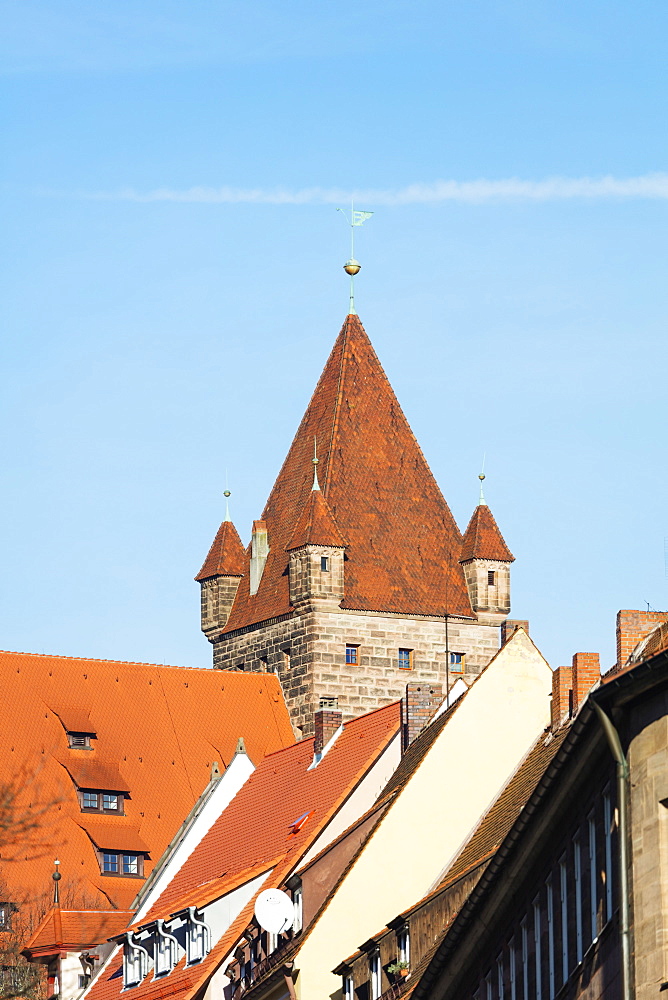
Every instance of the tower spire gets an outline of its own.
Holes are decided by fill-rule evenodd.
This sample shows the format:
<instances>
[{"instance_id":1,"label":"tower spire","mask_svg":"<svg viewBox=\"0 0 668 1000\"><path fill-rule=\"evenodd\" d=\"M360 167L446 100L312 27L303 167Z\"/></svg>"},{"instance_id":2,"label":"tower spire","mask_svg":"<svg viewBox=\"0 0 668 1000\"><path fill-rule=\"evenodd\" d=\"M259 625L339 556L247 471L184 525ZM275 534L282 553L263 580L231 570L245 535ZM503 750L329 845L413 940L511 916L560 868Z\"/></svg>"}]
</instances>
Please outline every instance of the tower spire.
<instances>
[{"instance_id":1,"label":"tower spire","mask_svg":"<svg viewBox=\"0 0 668 1000\"><path fill-rule=\"evenodd\" d=\"M360 226L375 213L371 212L354 210L354 201L351 199L351 214L350 218L351 236L351 257L343 266L345 271L350 277L350 288L349 315L356 315L354 300L354 278L361 268L361 264L355 259L354 252L354 233L355 227ZM347 215L343 209L337 208L343 215L347 219Z\"/></svg>"}]
</instances>

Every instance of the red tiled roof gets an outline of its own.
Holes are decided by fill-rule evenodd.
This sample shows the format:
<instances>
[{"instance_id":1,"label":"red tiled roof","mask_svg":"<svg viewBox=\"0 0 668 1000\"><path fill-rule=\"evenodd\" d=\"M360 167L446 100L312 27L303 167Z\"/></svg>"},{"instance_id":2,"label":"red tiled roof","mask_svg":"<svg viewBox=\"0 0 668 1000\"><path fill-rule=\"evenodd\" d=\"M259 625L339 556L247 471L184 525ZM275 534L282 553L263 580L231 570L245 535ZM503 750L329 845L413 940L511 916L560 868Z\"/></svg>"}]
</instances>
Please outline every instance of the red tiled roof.
<instances>
[{"instance_id":1,"label":"red tiled roof","mask_svg":"<svg viewBox=\"0 0 668 1000\"><path fill-rule=\"evenodd\" d=\"M144 852L149 853L150 849L148 845L139 834L137 827L126 822L124 817L113 817L94 819L88 815L83 815L78 821L78 825L85 831L96 846L103 850L135 852L140 853Z\"/></svg>"},{"instance_id":2,"label":"red tiled roof","mask_svg":"<svg viewBox=\"0 0 668 1000\"><path fill-rule=\"evenodd\" d=\"M233 523L227 520L222 522L201 569L195 578L198 582L217 575L232 576L243 576L245 554L240 538Z\"/></svg>"},{"instance_id":3,"label":"red tiled roof","mask_svg":"<svg viewBox=\"0 0 668 1000\"><path fill-rule=\"evenodd\" d=\"M61 705L57 702L49 706L59 718L65 730L72 733L80 733L95 734L96 730L94 725L90 719L90 713L85 708L69 705L65 706Z\"/></svg>"},{"instance_id":4,"label":"red tiled roof","mask_svg":"<svg viewBox=\"0 0 668 1000\"><path fill-rule=\"evenodd\" d=\"M150 852L144 870L148 876L210 779L213 761L225 767L234 755L238 738L243 735L251 760L259 763L266 754L294 743L293 732L277 678L273 675L0 652L0 687L3 693L0 720L0 783L14 779L25 785L16 803L19 810L31 803L46 814L37 817L40 827L14 845L3 845L3 859L13 857L17 860L2 867L10 898L18 903L50 898L53 857L61 860L61 900L69 909L128 908L142 884L137 878L102 876L95 848L83 826L99 841L99 823L121 832L131 827ZM89 749L68 749L66 732L50 706L59 707L66 694L68 703L91 716L98 732ZM82 813L77 795L78 781L115 791L129 790L122 817Z\"/></svg>"},{"instance_id":5,"label":"red tiled roof","mask_svg":"<svg viewBox=\"0 0 668 1000\"><path fill-rule=\"evenodd\" d=\"M250 595L248 571L241 581L225 632L290 613L287 548L312 486L312 456L314 437L317 441L321 490L347 546L343 608L429 615L452 614L473 617L459 557L462 537L357 315L347 316L263 512L270 550L257 593ZM251 555L248 548L245 558L246 568Z\"/></svg>"},{"instance_id":6,"label":"red tiled roof","mask_svg":"<svg viewBox=\"0 0 668 1000\"><path fill-rule=\"evenodd\" d=\"M110 937L121 932L134 915L134 911L115 910L111 911L62 911L56 906L47 913L26 945L24 950L30 952L33 956L37 954L48 955L53 950L75 950L105 943Z\"/></svg>"},{"instance_id":7,"label":"red tiled roof","mask_svg":"<svg viewBox=\"0 0 668 1000\"><path fill-rule=\"evenodd\" d=\"M254 865L259 875L266 870L266 863L277 859L277 866L264 886L279 885L309 848L398 730L400 722L400 704L394 703L345 724L340 735L316 768L308 770L313 758L313 738L265 757L177 874L141 924L176 911L184 899L197 896L199 889L210 899L209 887L212 879L218 880L223 892L238 883L240 873L246 878ZM198 990L228 953L252 918L254 900L251 900L204 961L196 968L179 966L159 985L150 976L132 992L135 1000L157 1000L159 996L179 994L186 1000ZM121 962L119 954L91 987L90 1000L112 1000L122 992L123 984L118 972ZM311 818L295 833L290 833L291 823L305 812L312 812Z\"/></svg>"},{"instance_id":8,"label":"red tiled roof","mask_svg":"<svg viewBox=\"0 0 668 1000\"><path fill-rule=\"evenodd\" d=\"M77 786L82 789L105 790L113 792L130 792L131 790L126 779L122 776L118 764L98 759L92 759L88 756L75 756L72 751L68 751L69 757L62 753L57 759L68 772Z\"/></svg>"},{"instance_id":9,"label":"red tiled roof","mask_svg":"<svg viewBox=\"0 0 668 1000\"><path fill-rule=\"evenodd\" d=\"M345 548L345 543L326 501L320 490L312 490L309 495L295 526L292 536L286 547L288 551L309 544Z\"/></svg>"},{"instance_id":10,"label":"red tiled roof","mask_svg":"<svg viewBox=\"0 0 668 1000\"><path fill-rule=\"evenodd\" d=\"M510 562L514 561L514 557L508 548L489 508L486 504L481 504L475 509L463 538L460 562L465 562L476 558Z\"/></svg>"}]
</instances>

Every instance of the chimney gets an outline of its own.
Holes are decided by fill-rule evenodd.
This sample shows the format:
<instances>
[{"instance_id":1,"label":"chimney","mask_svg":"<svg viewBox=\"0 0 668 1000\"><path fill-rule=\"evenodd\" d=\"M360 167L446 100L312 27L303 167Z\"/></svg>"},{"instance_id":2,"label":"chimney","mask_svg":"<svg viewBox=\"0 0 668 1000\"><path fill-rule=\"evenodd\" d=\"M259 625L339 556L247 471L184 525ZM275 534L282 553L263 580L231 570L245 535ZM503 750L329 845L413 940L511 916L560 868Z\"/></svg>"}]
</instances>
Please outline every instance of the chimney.
<instances>
[{"instance_id":1,"label":"chimney","mask_svg":"<svg viewBox=\"0 0 668 1000\"><path fill-rule=\"evenodd\" d=\"M572 681L572 666L560 666L553 671L552 678L551 723L552 730L556 731L567 717L572 716L573 706Z\"/></svg>"},{"instance_id":2,"label":"chimney","mask_svg":"<svg viewBox=\"0 0 668 1000\"><path fill-rule=\"evenodd\" d=\"M668 612L629 610L620 610L617 615L616 633L617 645L617 660L616 669L621 670L625 665L630 655L637 644L649 634L656 625L668 619Z\"/></svg>"},{"instance_id":3,"label":"chimney","mask_svg":"<svg viewBox=\"0 0 668 1000\"><path fill-rule=\"evenodd\" d=\"M575 714L593 686L600 680L600 665L598 653L579 652L573 655L572 670L573 714Z\"/></svg>"},{"instance_id":4,"label":"chimney","mask_svg":"<svg viewBox=\"0 0 668 1000\"><path fill-rule=\"evenodd\" d=\"M266 522L259 520L253 521L249 583L251 596L256 594L261 580L269 550Z\"/></svg>"},{"instance_id":5,"label":"chimney","mask_svg":"<svg viewBox=\"0 0 668 1000\"><path fill-rule=\"evenodd\" d=\"M430 720L443 701L443 687L442 683L412 682L407 684L405 696L401 703L402 713L402 751L405 751Z\"/></svg>"},{"instance_id":6,"label":"chimney","mask_svg":"<svg viewBox=\"0 0 668 1000\"><path fill-rule=\"evenodd\" d=\"M320 698L319 708L314 714L314 728L315 732L314 747L314 755L319 755L342 723L342 713L338 708L338 701L337 697L324 696Z\"/></svg>"},{"instance_id":7,"label":"chimney","mask_svg":"<svg viewBox=\"0 0 668 1000\"><path fill-rule=\"evenodd\" d=\"M523 628L527 635L529 635L529 620L514 620L506 619L501 625L501 646L505 645L507 641L511 638L516 629L519 627Z\"/></svg>"}]
</instances>

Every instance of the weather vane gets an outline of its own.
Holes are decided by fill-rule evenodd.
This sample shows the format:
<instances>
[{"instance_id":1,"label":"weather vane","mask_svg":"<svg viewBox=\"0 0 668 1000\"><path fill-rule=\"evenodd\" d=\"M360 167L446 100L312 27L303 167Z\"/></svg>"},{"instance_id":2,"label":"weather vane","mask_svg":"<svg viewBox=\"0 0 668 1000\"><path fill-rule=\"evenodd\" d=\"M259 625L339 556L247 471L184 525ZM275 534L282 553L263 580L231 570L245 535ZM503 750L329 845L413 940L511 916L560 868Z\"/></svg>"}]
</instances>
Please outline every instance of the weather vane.
<instances>
[{"instance_id":1,"label":"weather vane","mask_svg":"<svg viewBox=\"0 0 668 1000\"><path fill-rule=\"evenodd\" d=\"M354 210L354 201L351 202L350 220L343 209L337 208L348 222L351 228L351 254L350 259L342 266L348 275L349 274L351 279L350 290L350 305L349 312L355 315L354 300L354 276L358 273L361 268L361 264L355 259L354 252L354 236L355 228L361 225L375 213L371 212Z\"/></svg>"}]
</instances>

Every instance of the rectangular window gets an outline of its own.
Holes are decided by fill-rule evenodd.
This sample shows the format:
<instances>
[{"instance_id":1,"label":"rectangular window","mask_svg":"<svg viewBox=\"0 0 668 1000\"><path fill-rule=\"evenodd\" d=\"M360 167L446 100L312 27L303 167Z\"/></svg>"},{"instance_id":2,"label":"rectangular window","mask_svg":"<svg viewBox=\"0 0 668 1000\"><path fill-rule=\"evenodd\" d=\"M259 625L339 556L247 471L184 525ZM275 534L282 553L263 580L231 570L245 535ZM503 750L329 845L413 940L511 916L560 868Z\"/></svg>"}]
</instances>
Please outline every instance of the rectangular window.
<instances>
[{"instance_id":1,"label":"rectangular window","mask_svg":"<svg viewBox=\"0 0 668 1000\"><path fill-rule=\"evenodd\" d=\"M103 809L111 811L118 811L119 806L118 795L105 793L103 796Z\"/></svg>"},{"instance_id":2,"label":"rectangular window","mask_svg":"<svg viewBox=\"0 0 668 1000\"><path fill-rule=\"evenodd\" d=\"M581 846L579 837L575 837L573 841L574 874L575 882L575 910L576 924L575 928L576 938L576 963L578 964L582 961L583 953L582 901L583 888L582 881L582 869Z\"/></svg>"},{"instance_id":3,"label":"rectangular window","mask_svg":"<svg viewBox=\"0 0 668 1000\"><path fill-rule=\"evenodd\" d=\"M535 967L535 994L536 1000L542 1000L542 967L541 944L541 923L540 902L537 896L533 903L533 923L534 945Z\"/></svg>"},{"instance_id":4,"label":"rectangular window","mask_svg":"<svg viewBox=\"0 0 668 1000\"><path fill-rule=\"evenodd\" d=\"M450 652L450 671L456 673L460 673L464 671L465 661L465 654L460 652Z\"/></svg>"},{"instance_id":5,"label":"rectangular window","mask_svg":"<svg viewBox=\"0 0 668 1000\"><path fill-rule=\"evenodd\" d=\"M329 558L326 556L321 556L320 563L320 567L322 572L329 572Z\"/></svg>"},{"instance_id":6,"label":"rectangular window","mask_svg":"<svg viewBox=\"0 0 668 1000\"><path fill-rule=\"evenodd\" d=\"M588 818L588 844L589 866L590 896L590 925L591 941L593 942L598 937L597 900L597 870L596 847L596 831L595 816L592 812Z\"/></svg>"},{"instance_id":7,"label":"rectangular window","mask_svg":"<svg viewBox=\"0 0 668 1000\"><path fill-rule=\"evenodd\" d=\"M105 851L102 856L103 864L102 869L103 873L112 874L118 874L119 870L119 858L118 854L107 853Z\"/></svg>"},{"instance_id":8,"label":"rectangular window","mask_svg":"<svg viewBox=\"0 0 668 1000\"><path fill-rule=\"evenodd\" d=\"M382 993L381 978L381 971L380 956L378 952L374 952L370 957L371 995L371 1000L379 1000Z\"/></svg>"},{"instance_id":9,"label":"rectangular window","mask_svg":"<svg viewBox=\"0 0 668 1000\"><path fill-rule=\"evenodd\" d=\"M291 666L291 655L289 650L284 650L282 654L283 656L283 666L285 670L290 670Z\"/></svg>"},{"instance_id":10,"label":"rectangular window","mask_svg":"<svg viewBox=\"0 0 668 1000\"><path fill-rule=\"evenodd\" d=\"M562 964L562 984L566 983L569 973L568 938L568 903L567 868L565 858L562 858L559 865L560 877L560 894L561 928Z\"/></svg>"},{"instance_id":11,"label":"rectangular window","mask_svg":"<svg viewBox=\"0 0 668 1000\"><path fill-rule=\"evenodd\" d=\"M495 571L488 571L488 586L495 586Z\"/></svg>"},{"instance_id":12,"label":"rectangular window","mask_svg":"<svg viewBox=\"0 0 668 1000\"><path fill-rule=\"evenodd\" d=\"M604 815L605 860L605 886L606 908L606 920L611 920L613 911L612 900L612 812L610 796L607 792L603 797Z\"/></svg>"},{"instance_id":13,"label":"rectangular window","mask_svg":"<svg viewBox=\"0 0 668 1000\"><path fill-rule=\"evenodd\" d=\"M78 974L78 988L83 989L87 987L90 983L91 977L88 975Z\"/></svg>"},{"instance_id":14,"label":"rectangular window","mask_svg":"<svg viewBox=\"0 0 668 1000\"><path fill-rule=\"evenodd\" d=\"M88 809L98 809L98 794L95 792L89 792L83 791L83 808Z\"/></svg>"},{"instance_id":15,"label":"rectangular window","mask_svg":"<svg viewBox=\"0 0 668 1000\"><path fill-rule=\"evenodd\" d=\"M497 994L498 1000L505 1000L504 966L503 959L503 952L497 958L496 962L497 982Z\"/></svg>"},{"instance_id":16,"label":"rectangular window","mask_svg":"<svg viewBox=\"0 0 668 1000\"><path fill-rule=\"evenodd\" d=\"M139 875L139 857L135 855L122 855L122 862L123 874L128 875Z\"/></svg>"},{"instance_id":17,"label":"rectangular window","mask_svg":"<svg viewBox=\"0 0 668 1000\"><path fill-rule=\"evenodd\" d=\"M401 669L412 669L413 651L407 648L399 648L398 653L398 667Z\"/></svg>"},{"instance_id":18,"label":"rectangular window","mask_svg":"<svg viewBox=\"0 0 668 1000\"><path fill-rule=\"evenodd\" d=\"M547 914L548 936L548 966L549 988L549 1000L553 1000L556 991L555 986L555 939L554 916L554 893L551 879L546 883L547 897Z\"/></svg>"},{"instance_id":19,"label":"rectangular window","mask_svg":"<svg viewBox=\"0 0 668 1000\"><path fill-rule=\"evenodd\" d=\"M522 972L523 1000L529 1000L529 956L527 920L524 918L521 923L521 945L522 967Z\"/></svg>"},{"instance_id":20,"label":"rectangular window","mask_svg":"<svg viewBox=\"0 0 668 1000\"><path fill-rule=\"evenodd\" d=\"M400 962L404 962L408 965L410 962L410 940L408 927L402 927L397 934L397 941L398 959Z\"/></svg>"},{"instance_id":21,"label":"rectangular window","mask_svg":"<svg viewBox=\"0 0 668 1000\"><path fill-rule=\"evenodd\" d=\"M71 733L71 732L67 734L68 736L68 743L70 748L90 748L90 736L82 733Z\"/></svg>"},{"instance_id":22,"label":"rectangular window","mask_svg":"<svg viewBox=\"0 0 668 1000\"><path fill-rule=\"evenodd\" d=\"M298 933L302 930L303 914L303 899L301 886L297 886L293 891L292 897L294 910L294 918L292 928L294 934Z\"/></svg>"},{"instance_id":23,"label":"rectangular window","mask_svg":"<svg viewBox=\"0 0 668 1000\"><path fill-rule=\"evenodd\" d=\"M346 664L358 665L358 652L359 646L356 644L347 644L345 651L345 660Z\"/></svg>"},{"instance_id":24,"label":"rectangular window","mask_svg":"<svg viewBox=\"0 0 668 1000\"><path fill-rule=\"evenodd\" d=\"M509 971L510 993L510 1000L517 1000L516 967L516 950L514 937L509 941Z\"/></svg>"},{"instance_id":25,"label":"rectangular window","mask_svg":"<svg viewBox=\"0 0 668 1000\"><path fill-rule=\"evenodd\" d=\"M201 917L196 915L192 908L189 913L189 917L187 925L186 942L187 964L199 961L210 951L210 940L211 936L209 927ZM252 963L253 957L253 953L251 949L249 962ZM251 968L247 968L248 973Z\"/></svg>"},{"instance_id":26,"label":"rectangular window","mask_svg":"<svg viewBox=\"0 0 668 1000\"><path fill-rule=\"evenodd\" d=\"M354 1000L354 985L353 978L350 974L342 976L342 996L343 1000Z\"/></svg>"},{"instance_id":27,"label":"rectangular window","mask_svg":"<svg viewBox=\"0 0 668 1000\"><path fill-rule=\"evenodd\" d=\"M492 977L490 971L485 978L484 983L484 992L485 1000L493 1000L493 994Z\"/></svg>"}]
</instances>

